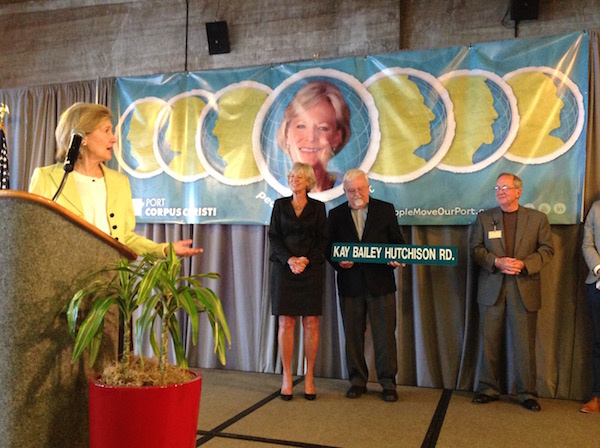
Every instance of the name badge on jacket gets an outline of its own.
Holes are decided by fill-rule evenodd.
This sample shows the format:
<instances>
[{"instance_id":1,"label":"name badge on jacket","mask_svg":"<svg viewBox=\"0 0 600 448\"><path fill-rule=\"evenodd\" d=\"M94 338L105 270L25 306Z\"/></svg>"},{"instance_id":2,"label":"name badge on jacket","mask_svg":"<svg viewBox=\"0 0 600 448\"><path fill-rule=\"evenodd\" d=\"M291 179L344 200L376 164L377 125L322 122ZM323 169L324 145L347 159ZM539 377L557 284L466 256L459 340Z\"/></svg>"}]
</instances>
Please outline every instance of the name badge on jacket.
<instances>
[{"instance_id":1,"label":"name badge on jacket","mask_svg":"<svg viewBox=\"0 0 600 448\"><path fill-rule=\"evenodd\" d=\"M499 230L488 231L488 238L491 239L498 239L502 238L502 232L503 231Z\"/></svg>"}]
</instances>

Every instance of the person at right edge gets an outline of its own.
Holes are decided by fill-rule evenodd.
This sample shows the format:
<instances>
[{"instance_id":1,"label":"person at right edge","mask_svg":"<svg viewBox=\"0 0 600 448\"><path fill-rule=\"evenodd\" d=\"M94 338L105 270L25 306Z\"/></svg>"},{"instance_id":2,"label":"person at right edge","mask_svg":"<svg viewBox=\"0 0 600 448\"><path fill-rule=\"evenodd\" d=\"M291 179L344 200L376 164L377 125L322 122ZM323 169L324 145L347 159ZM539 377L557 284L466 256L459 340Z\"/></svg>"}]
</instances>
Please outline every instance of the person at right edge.
<instances>
[{"instance_id":1,"label":"person at right edge","mask_svg":"<svg viewBox=\"0 0 600 448\"><path fill-rule=\"evenodd\" d=\"M363 263L348 261L332 262L331 257L331 243L404 244L393 204L369 197L369 181L367 176L362 170L355 169L347 171L343 179L343 187L348 201L329 211L328 228L330 245L327 257L337 273L337 284L346 341L346 361L351 386L346 393L346 398L358 398L367 391L368 370L364 356L366 321L368 315L370 320L374 349L377 378L383 389L381 397L384 401L393 402L398 400L395 377L397 373L397 352L395 335L396 323L396 287L394 269L403 265L393 260L387 264Z\"/></svg>"},{"instance_id":2,"label":"person at right edge","mask_svg":"<svg viewBox=\"0 0 600 448\"><path fill-rule=\"evenodd\" d=\"M507 345L511 342L515 360L514 364L517 399L526 410L541 411L537 396L535 344L536 340L537 313L541 306L541 285L540 270L551 261L554 253L550 226L545 213L518 205L523 183L519 177L511 173L503 173L498 176L494 189L498 207L480 212L472 228L470 240L471 253L479 268L477 292L481 322L481 348L477 370L479 378L473 403L484 404L499 400L500 392L499 376L502 340L506 333L511 334Z\"/></svg>"},{"instance_id":3,"label":"person at right edge","mask_svg":"<svg viewBox=\"0 0 600 448\"><path fill-rule=\"evenodd\" d=\"M593 334L592 357L592 366L593 384L591 394L591 398L580 410L584 413L600 413L600 201L593 202L593 204L586 218L584 226L582 249L583 255L589 270L589 272L585 281L587 289L587 295L589 307L589 314L591 319Z\"/></svg>"}]
</instances>

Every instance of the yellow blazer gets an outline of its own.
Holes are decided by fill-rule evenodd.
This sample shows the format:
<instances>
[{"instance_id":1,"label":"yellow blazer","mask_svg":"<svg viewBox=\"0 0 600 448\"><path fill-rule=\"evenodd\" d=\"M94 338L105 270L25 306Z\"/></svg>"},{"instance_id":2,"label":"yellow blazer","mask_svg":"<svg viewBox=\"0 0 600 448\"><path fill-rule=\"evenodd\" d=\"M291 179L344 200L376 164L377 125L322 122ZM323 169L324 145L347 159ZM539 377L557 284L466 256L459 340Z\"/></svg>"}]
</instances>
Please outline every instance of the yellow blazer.
<instances>
[{"instance_id":1,"label":"yellow blazer","mask_svg":"<svg viewBox=\"0 0 600 448\"><path fill-rule=\"evenodd\" d=\"M118 241L130 248L139 255L151 253L159 257L165 257L165 248L169 245L165 243L160 244L134 233L136 223L132 200L131 190L128 178L124 175L114 170L108 168L102 164L107 192L107 200L106 209L111 235ZM58 189L64 173L62 163L35 169L30 182L29 192L51 199ZM73 176L69 175L62 192L56 202L77 215L84 219L83 207L77 186Z\"/></svg>"}]
</instances>

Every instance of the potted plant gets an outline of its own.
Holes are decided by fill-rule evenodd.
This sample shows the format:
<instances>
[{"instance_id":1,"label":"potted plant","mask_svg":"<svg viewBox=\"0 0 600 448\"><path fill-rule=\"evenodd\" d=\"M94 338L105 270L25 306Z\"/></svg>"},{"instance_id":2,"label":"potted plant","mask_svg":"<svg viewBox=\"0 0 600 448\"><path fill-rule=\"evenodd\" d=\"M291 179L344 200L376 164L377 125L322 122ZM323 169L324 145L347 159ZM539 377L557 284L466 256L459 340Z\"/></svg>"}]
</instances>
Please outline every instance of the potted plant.
<instances>
[{"instance_id":1,"label":"potted plant","mask_svg":"<svg viewBox=\"0 0 600 448\"><path fill-rule=\"evenodd\" d=\"M117 307L123 331L122 357L89 383L90 447L138 446L151 447L194 447L201 388L201 374L189 370L178 319L180 313L188 314L194 345L197 341L199 315L205 313L212 327L215 349L221 363L225 364L226 345L230 342L230 334L220 300L214 292L202 285L202 278L217 278L218 274L212 273L181 276L181 261L177 258L171 244L165 260L147 254L139 263L121 259L115 265L90 274L84 279L85 285L74 294L69 303L67 314L69 328L75 339L72 361L76 361L88 348L91 366L96 361L104 329L105 319L110 308ZM133 357L131 349L132 333L140 345L149 330L151 347L158 358L157 362ZM169 334L175 352L176 366L169 365L167 357ZM79 326L78 318L85 304L91 301L89 310ZM141 307L141 314L132 329L133 313ZM160 329L158 339L154 331L157 325Z\"/></svg>"}]
</instances>

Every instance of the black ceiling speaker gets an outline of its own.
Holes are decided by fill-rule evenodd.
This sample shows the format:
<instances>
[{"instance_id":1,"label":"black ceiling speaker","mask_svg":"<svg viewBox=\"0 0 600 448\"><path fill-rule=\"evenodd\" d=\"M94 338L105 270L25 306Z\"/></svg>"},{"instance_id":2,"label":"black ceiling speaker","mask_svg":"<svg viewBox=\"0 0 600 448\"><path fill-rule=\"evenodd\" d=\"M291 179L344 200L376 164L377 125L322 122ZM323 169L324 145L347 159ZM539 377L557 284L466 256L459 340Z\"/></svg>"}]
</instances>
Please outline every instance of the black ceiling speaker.
<instances>
[{"instance_id":1,"label":"black ceiling speaker","mask_svg":"<svg viewBox=\"0 0 600 448\"><path fill-rule=\"evenodd\" d=\"M539 0L511 0L510 5L510 16L511 20L515 21L528 20L534 20L538 19L539 7Z\"/></svg>"},{"instance_id":2,"label":"black ceiling speaker","mask_svg":"<svg viewBox=\"0 0 600 448\"><path fill-rule=\"evenodd\" d=\"M206 27L209 50L209 54L221 54L230 52L230 47L227 24L227 21L218 21L216 22L212 22L206 23Z\"/></svg>"}]
</instances>

